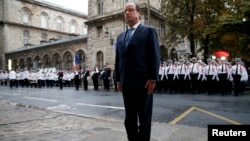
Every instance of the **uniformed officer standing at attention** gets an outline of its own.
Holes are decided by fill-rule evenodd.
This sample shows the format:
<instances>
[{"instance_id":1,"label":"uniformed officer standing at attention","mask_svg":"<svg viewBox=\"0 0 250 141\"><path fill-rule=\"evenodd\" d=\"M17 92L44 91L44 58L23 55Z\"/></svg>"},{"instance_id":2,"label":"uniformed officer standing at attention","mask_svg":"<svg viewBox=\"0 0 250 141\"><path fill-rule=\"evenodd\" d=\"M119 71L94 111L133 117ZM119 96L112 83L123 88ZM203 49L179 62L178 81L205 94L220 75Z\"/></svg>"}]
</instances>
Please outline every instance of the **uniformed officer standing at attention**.
<instances>
[{"instance_id":1,"label":"uniformed officer standing at attention","mask_svg":"<svg viewBox=\"0 0 250 141\"><path fill-rule=\"evenodd\" d=\"M186 88L187 84L185 82L186 78L187 80L188 72L188 68L186 64L185 65L185 61L184 59L180 59L179 62L180 63L178 67L177 66L178 78L178 82L177 80L178 85L177 83L179 90L179 92L182 94L185 92L187 87Z\"/></svg>"},{"instance_id":2,"label":"uniformed officer standing at attention","mask_svg":"<svg viewBox=\"0 0 250 141\"><path fill-rule=\"evenodd\" d=\"M168 88L169 91L168 92L169 94L173 93L174 89L174 76L176 69L177 68L173 65L173 61L171 60L167 60L168 64L167 71L166 72L168 80L167 78L168 83L167 81L168 86L169 90Z\"/></svg>"},{"instance_id":3,"label":"uniformed officer standing at attention","mask_svg":"<svg viewBox=\"0 0 250 141\"><path fill-rule=\"evenodd\" d=\"M88 80L90 76L90 72L88 67L87 67L84 72L83 75L83 80L84 90L88 90Z\"/></svg>"},{"instance_id":4,"label":"uniformed officer standing at attention","mask_svg":"<svg viewBox=\"0 0 250 141\"><path fill-rule=\"evenodd\" d=\"M10 83L9 84L11 89L14 85L15 87L16 79L16 72L12 69L9 73L9 81Z\"/></svg>"},{"instance_id":5,"label":"uniformed officer standing at attention","mask_svg":"<svg viewBox=\"0 0 250 141\"><path fill-rule=\"evenodd\" d=\"M162 89L165 93L166 91L167 93L168 87L167 81L168 83L167 78L168 80L167 74L167 70L168 66L167 62L163 62L163 65L161 69L163 69L163 72L161 78Z\"/></svg>"},{"instance_id":6,"label":"uniformed officer standing at attention","mask_svg":"<svg viewBox=\"0 0 250 141\"><path fill-rule=\"evenodd\" d=\"M21 75L20 71L18 69L16 72L16 83L15 84L16 88L18 88L20 83Z\"/></svg>"},{"instance_id":7,"label":"uniformed officer standing at attention","mask_svg":"<svg viewBox=\"0 0 250 141\"><path fill-rule=\"evenodd\" d=\"M246 69L241 63L241 59L239 58L235 58L235 65L232 66L232 72L234 87L234 95L237 96L240 94L244 93L243 92L244 87L241 86L241 82L243 81L247 81L248 79L248 75Z\"/></svg>"},{"instance_id":8,"label":"uniformed officer standing at attention","mask_svg":"<svg viewBox=\"0 0 250 141\"><path fill-rule=\"evenodd\" d=\"M94 90L98 90L99 86L99 79L100 71L98 65L95 65L95 66L92 72L92 76L91 74L92 78L94 87Z\"/></svg>"},{"instance_id":9,"label":"uniformed officer standing at attention","mask_svg":"<svg viewBox=\"0 0 250 141\"><path fill-rule=\"evenodd\" d=\"M64 75L62 70L61 69L58 73L58 82L60 89L63 89L63 75Z\"/></svg>"},{"instance_id":10,"label":"uniformed officer standing at attention","mask_svg":"<svg viewBox=\"0 0 250 141\"><path fill-rule=\"evenodd\" d=\"M218 66L218 70L219 84L219 90L221 94L222 95L226 95L227 93L227 88L228 84L227 86L228 71L228 66L225 64L225 60L221 60L221 64Z\"/></svg>"},{"instance_id":11,"label":"uniformed officer standing at attention","mask_svg":"<svg viewBox=\"0 0 250 141\"><path fill-rule=\"evenodd\" d=\"M159 94L162 90L162 76L164 72L164 68L162 63L159 67L158 80L156 83L156 87L155 89Z\"/></svg>"},{"instance_id":12,"label":"uniformed officer standing at attention","mask_svg":"<svg viewBox=\"0 0 250 141\"><path fill-rule=\"evenodd\" d=\"M80 73L77 69L75 72L74 70L74 79L75 89L78 90L79 90L80 82Z\"/></svg>"},{"instance_id":13,"label":"uniformed officer standing at attention","mask_svg":"<svg viewBox=\"0 0 250 141\"><path fill-rule=\"evenodd\" d=\"M196 57L192 57L191 59L192 63L189 67L189 69L191 80L191 88L192 94L199 93L198 89L198 85L199 81L198 80L199 64L197 63L197 59Z\"/></svg>"},{"instance_id":14,"label":"uniformed officer standing at attention","mask_svg":"<svg viewBox=\"0 0 250 141\"><path fill-rule=\"evenodd\" d=\"M206 89L209 95L211 94L215 94L216 80L217 72L217 68L214 63L212 59L207 59L208 64L205 68L205 75L207 80L206 81Z\"/></svg>"}]
</instances>

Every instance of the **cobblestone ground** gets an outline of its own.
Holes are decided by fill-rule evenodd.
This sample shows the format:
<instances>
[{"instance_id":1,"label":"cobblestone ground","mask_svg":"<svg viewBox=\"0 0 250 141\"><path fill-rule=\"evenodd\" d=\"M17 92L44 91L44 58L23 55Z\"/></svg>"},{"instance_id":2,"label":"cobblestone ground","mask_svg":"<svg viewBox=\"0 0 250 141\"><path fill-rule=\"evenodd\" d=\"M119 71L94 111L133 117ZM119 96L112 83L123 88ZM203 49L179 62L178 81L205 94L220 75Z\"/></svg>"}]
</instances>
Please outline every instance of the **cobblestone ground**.
<instances>
[{"instance_id":1,"label":"cobblestone ground","mask_svg":"<svg viewBox=\"0 0 250 141\"><path fill-rule=\"evenodd\" d=\"M0 101L0 140L3 141L87 141L100 141L104 139L97 138L101 135L101 137L109 136L110 141L120 140L122 141L126 139L124 135L125 132L121 125L123 123L117 122L97 119L99 120L96 123L96 119L72 115L53 112L51 111L24 107L21 105L16 106L16 104L9 103L5 101Z\"/></svg>"},{"instance_id":2,"label":"cobblestone ground","mask_svg":"<svg viewBox=\"0 0 250 141\"><path fill-rule=\"evenodd\" d=\"M113 120L94 117L90 117L79 115L75 115L49 110L39 108L6 101L0 100L0 141L127 141L125 129L122 121ZM152 134L151 141L207 141L207 130L203 128L189 127L190 126L173 125L165 123L153 123L152 128L153 129Z\"/></svg>"}]
</instances>

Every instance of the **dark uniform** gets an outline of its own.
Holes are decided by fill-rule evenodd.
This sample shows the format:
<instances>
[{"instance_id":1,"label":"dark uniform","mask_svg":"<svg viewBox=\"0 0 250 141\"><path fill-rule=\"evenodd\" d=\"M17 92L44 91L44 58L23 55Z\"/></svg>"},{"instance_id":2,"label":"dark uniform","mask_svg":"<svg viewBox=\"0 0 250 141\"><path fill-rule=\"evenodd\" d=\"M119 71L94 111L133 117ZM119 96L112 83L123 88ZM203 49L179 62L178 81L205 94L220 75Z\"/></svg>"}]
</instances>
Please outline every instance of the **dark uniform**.
<instances>
[{"instance_id":1,"label":"dark uniform","mask_svg":"<svg viewBox=\"0 0 250 141\"><path fill-rule=\"evenodd\" d=\"M88 90L88 80L89 74L90 76L89 70L86 70L83 75L83 78L84 90Z\"/></svg>"},{"instance_id":2,"label":"dark uniform","mask_svg":"<svg viewBox=\"0 0 250 141\"><path fill-rule=\"evenodd\" d=\"M78 71L74 72L74 81L76 90L79 90L80 82L80 75Z\"/></svg>"},{"instance_id":3,"label":"dark uniform","mask_svg":"<svg viewBox=\"0 0 250 141\"><path fill-rule=\"evenodd\" d=\"M100 72L97 66L95 66L95 67L92 73L93 73L92 76L93 83L94 87L94 90L98 90L99 86L99 76Z\"/></svg>"},{"instance_id":4,"label":"dark uniform","mask_svg":"<svg viewBox=\"0 0 250 141\"><path fill-rule=\"evenodd\" d=\"M60 89L63 89L63 75L64 75L62 71L58 72L58 81Z\"/></svg>"},{"instance_id":5,"label":"dark uniform","mask_svg":"<svg viewBox=\"0 0 250 141\"><path fill-rule=\"evenodd\" d=\"M197 62L197 58L195 57L194 57L190 60L192 60L192 63L189 67L191 80L191 90L193 94L197 93L201 93L197 90L199 90L198 85L199 85L198 76L199 66Z\"/></svg>"}]
</instances>

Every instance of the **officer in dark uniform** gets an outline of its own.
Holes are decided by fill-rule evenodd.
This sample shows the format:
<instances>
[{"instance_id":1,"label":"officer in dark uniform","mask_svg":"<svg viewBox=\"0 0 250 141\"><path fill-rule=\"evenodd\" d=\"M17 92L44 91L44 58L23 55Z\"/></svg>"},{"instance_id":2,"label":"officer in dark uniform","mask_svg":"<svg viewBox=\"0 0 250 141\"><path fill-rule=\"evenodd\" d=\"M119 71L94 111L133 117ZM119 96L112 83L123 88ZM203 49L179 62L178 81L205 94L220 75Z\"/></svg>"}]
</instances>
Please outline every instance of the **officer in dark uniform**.
<instances>
[{"instance_id":1,"label":"officer in dark uniform","mask_svg":"<svg viewBox=\"0 0 250 141\"><path fill-rule=\"evenodd\" d=\"M80 75L78 71L75 71L74 74L74 81L76 90L79 90L80 82Z\"/></svg>"},{"instance_id":2,"label":"officer in dark uniform","mask_svg":"<svg viewBox=\"0 0 250 141\"><path fill-rule=\"evenodd\" d=\"M58 81L60 89L63 89L63 75L64 75L62 70L61 69L58 73Z\"/></svg>"},{"instance_id":3,"label":"officer in dark uniform","mask_svg":"<svg viewBox=\"0 0 250 141\"><path fill-rule=\"evenodd\" d=\"M110 89L110 82L111 72L111 68L107 65L104 69L103 75L104 89L107 91L111 90Z\"/></svg>"},{"instance_id":4,"label":"officer in dark uniform","mask_svg":"<svg viewBox=\"0 0 250 141\"><path fill-rule=\"evenodd\" d=\"M90 75L90 73L88 69L86 69L83 74L83 80L84 90L88 90L88 78Z\"/></svg>"},{"instance_id":5,"label":"officer in dark uniform","mask_svg":"<svg viewBox=\"0 0 250 141\"><path fill-rule=\"evenodd\" d=\"M94 86L94 90L98 90L99 84L99 77L100 71L98 67L98 65L95 65L94 69L92 73L93 73L92 76L92 78Z\"/></svg>"}]
</instances>

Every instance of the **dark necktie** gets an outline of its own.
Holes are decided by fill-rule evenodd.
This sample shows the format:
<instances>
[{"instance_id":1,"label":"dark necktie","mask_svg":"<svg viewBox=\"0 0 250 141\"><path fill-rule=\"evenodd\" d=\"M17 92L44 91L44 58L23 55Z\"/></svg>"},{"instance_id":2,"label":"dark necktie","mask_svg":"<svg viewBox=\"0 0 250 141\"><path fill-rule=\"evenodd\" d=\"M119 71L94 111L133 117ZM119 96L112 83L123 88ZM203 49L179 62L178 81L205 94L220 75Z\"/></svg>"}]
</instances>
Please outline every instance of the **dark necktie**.
<instances>
[{"instance_id":1,"label":"dark necktie","mask_svg":"<svg viewBox=\"0 0 250 141\"><path fill-rule=\"evenodd\" d=\"M224 70L224 64L222 64L222 68L221 72L225 71Z\"/></svg>"},{"instance_id":2,"label":"dark necktie","mask_svg":"<svg viewBox=\"0 0 250 141\"><path fill-rule=\"evenodd\" d=\"M191 73L195 73L193 71L195 64L193 64L192 68Z\"/></svg>"},{"instance_id":3,"label":"dark necktie","mask_svg":"<svg viewBox=\"0 0 250 141\"><path fill-rule=\"evenodd\" d=\"M170 65L167 72L168 74L170 70L172 65Z\"/></svg>"},{"instance_id":4,"label":"dark necktie","mask_svg":"<svg viewBox=\"0 0 250 141\"><path fill-rule=\"evenodd\" d=\"M210 64L208 70L208 76L210 72Z\"/></svg>"},{"instance_id":5,"label":"dark necktie","mask_svg":"<svg viewBox=\"0 0 250 141\"><path fill-rule=\"evenodd\" d=\"M129 28L131 29L128 29L126 37L125 43L126 49L128 44L129 43L132 36L132 31L133 33L134 28Z\"/></svg>"},{"instance_id":6,"label":"dark necktie","mask_svg":"<svg viewBox=\"0 0 250 141\"><path fill-rule=\"evenodd\" d=\"M238 75L238 65L237 63L236 70L236 75Z\"/></svg>"}]
</instances>

